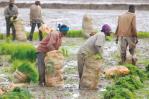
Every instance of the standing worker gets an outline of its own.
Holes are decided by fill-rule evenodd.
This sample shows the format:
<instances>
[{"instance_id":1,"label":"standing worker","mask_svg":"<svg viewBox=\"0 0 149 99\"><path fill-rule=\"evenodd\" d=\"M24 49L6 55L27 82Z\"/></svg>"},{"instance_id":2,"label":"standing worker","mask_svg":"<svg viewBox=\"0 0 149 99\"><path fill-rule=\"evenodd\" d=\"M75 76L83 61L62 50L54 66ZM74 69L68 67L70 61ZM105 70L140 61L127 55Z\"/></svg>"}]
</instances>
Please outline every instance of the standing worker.
<instances>
[{"instance_id":1,"label":"standing worker","mask_svg":"<svg viewBox=\"0 0 149 99\"><path fill-rule=\"evenodd\" d=\"M87 40L80 48L77 55L78 66L78 70L80 82L81 82L83 74L84 68L90 68L86 66L90 66L89 65L93 67L95 67L93 66L98 64L90 64L88 63L93 63L95 62L91 62L87 61L91 58L91 56L98 54L102 55L100 54L102 54L102 50L104 45L105 40L105 36L107 36L107 34L110 34L111 30L109 25L105 24L107 25L103 25L101 32L102 31L101 33L97 33L95 34L96 31L95 30L90 33L90 35L93 35L87 39ZM85 85L83 85L79 83L79 88L81 88ZM93 74L87 74L90 75L95 75Z\"/></svg>"},{"instance_id":2,"label":"standing worker","mask_svg":"<svg viewBox=\"0 0 149 99\"><path fill-rule=\"evenodd\" d=\"M121 53L120 51L121 55L121 59L120 64L124 64L126 60L126 54L127 56L126 52L128 45L129 47L129 51L132 57L131 60L132 58L132 64L134 65L136 64L136 60L137 60L134 54L135 54L135 50L137 42L138 42L137 38L136 23L135 7L134 5L130 5L129 8L128 12L125 13L119 16L118 20L118 24L116 32L117 40L116 38L116 43L118 43L118 39L120 39L120 43Z\"/></svg>"},{"instance_id":3,"label":"standing worker","mask_svg":"<svg viewBox=\"0 0 149 99\"><path fill-rule=\"evenodd\" d=\"M33 35L36 25L38 26L38 30L39 28L43 22L42 17L42 9L40 5L40 1L35 1L35 5L34 3L30 8L30 19L31 31L28 38L29 41L32 41ZM39 40L41 41L43 37L42 33L39 29Z\"/></svg>"},{"instance_id":4,"label":"standing worker","mask_svg":"<svg viewBox=\"0 0 149 99\"><path fill-rule=\"evenodd\" d=\"M42 40L37 48L37 61L39 76L39 85L42 85L42 87L45 83L45 66L44 59L47 52L55 50L58 50L61 45L62 39L62 37L66 35L66 34L69 29L70 28L65 25L59 25L59 31L54 30L50 29L49 29L45 26L46 27L42 27L39 29L43 32L46 32L47 29L49 32L47 36Z\"/></svg>"},{"instance_id":5,"label":"standing worker","mask_svg":"<svg viewBox=\"0 0 149 99\"><path fill-rule=\"evenodd\" d=\"M18 9L16 5L13 3L16 1L12 0L9 0L9 5L5 8L4 13L5 18L6 22L6 36L9 37L10 35L10 30L12 27L12 36L13 38L11 39L15 40L16 38L16 33L15 28L12 21L11 22L12 17L14 19L16 19L18 15Z\"/></svg>"}]
</instances>

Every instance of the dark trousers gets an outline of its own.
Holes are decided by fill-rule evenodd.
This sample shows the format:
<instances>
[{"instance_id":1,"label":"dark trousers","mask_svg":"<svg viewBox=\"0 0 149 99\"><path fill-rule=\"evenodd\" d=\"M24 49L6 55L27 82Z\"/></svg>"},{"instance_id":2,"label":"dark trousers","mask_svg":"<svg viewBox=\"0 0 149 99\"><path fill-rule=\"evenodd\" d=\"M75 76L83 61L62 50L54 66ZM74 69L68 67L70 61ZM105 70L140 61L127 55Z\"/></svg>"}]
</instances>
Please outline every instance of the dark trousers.
<instances>
[{"instance_id":1,"label":"dark trousers","mask_svg":"<svg viewBox=\"0 0 149 99\"><path fill-rule=\"evenodd\" d=\"M44 59L46 54L43 52L38 52L37 55L37 63L39 75L39 81L40 85L41 83L45 83L45 64Z\"/></svg>"},{"instance_id":2,"label":"dark trousers","mask_svg":"<svg viewBox=\"0 0 149 99\"><path fill-rule=\"evenodd\" d=\"M16 33L14 25L10 20L10 18L6 18L6 36L9 37L10 35L10 30L12 27L12 39L15 40L16 38Z\"/></svg>"},{"instance_id":3,"label":"dark trousers","mask_svg":"<svg viewBox=\"0 0 149 99\"><path fill-rule=\"evenodd\" d=\"M31 24L31 31L29 35L28 40L32 41L33 35L36 25L38 26L38 30L41 25L41 23L33 22ZM42 33L39 29L39 40L41 41L43 37L42 34Z\"/></svg>"}]
</instances>

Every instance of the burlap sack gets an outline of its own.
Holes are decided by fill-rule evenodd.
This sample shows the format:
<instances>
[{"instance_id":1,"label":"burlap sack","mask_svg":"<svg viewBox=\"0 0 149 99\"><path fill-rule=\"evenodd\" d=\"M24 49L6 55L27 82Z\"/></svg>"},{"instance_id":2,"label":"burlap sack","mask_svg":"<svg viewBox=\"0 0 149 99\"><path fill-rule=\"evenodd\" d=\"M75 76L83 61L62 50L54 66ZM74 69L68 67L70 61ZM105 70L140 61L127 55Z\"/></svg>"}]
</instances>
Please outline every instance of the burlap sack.
<instances>
[{"instance_id":1,"label":"burlap sack","mask_svg":"<svg viewBox=\"0 0 149 99\"><path fill-rule=\"evenodd\" d=\"M96 89L99 82L100 66L102 61L101 61L97 59L96 60L96 56L92 56L87 58L86 57L85 64L83 70L83 74L81 79L80 82L80 88L83 89L89 89L93 90Z\"/></svg>"},{"instance_id":2,"label":"burlap sack","mask_svg":"<svg viewBox=\"0 0 149 99\"><path fill-rule=\"evenodd\" d=\"M84 14L82 25L83 34L85 37L91 35L89 34L93 31L95 31L95 29L93 25L93 20L91 16L86 14L85 16Z\"/></svg>"},{"instance_id":3,"label":"burlap sack","mask_svg":"<svg viewBox=\"0 0 149 99\"><path fill-rule=\"evenodd\" d=\"M15 79L16 84L17 83L21 83L26 82L27 78L27 76L19 71L17 69L13 74L13 75Z\"/></svg>"},{"instance_id":4,"label":"burlap sack","mask_svg":"<svg viewBox=\"0 0 149 99\"><path fill-rule=\"evenodd\" d=\"M117 76L130 74L128 73L130 72L128 68L124 66L116 66L109 68L105 69L105 75L108 77Z\"/></svg>"},{"instance_id":5,"label":"burlap sack","mask_svg":"<svg viewBox=\"0 0 149 99\"><path fill-rule=\"evenodd\" d=\"M20 41L26 41L27 39L24 29L24 25L23 20L19 19L16 19L16 21L15 19L13 23L16 31L16 39Z\"/></svg>"},{"instance_id":6,"label":"burlap sack","mask_svg":"<svg viewBox=\"0 0 149 99\"><path fill-rule=\"evenodd\" d=\"M62 54L57 50L52 51L48 52L45 58L45 63L46 71L45 69L46 74L45 76L46 84L47 86L52 87L52 86L55 87L59 87L64 85L63 72L63 66L64 58Z\"/></svg>"}]
</instances>

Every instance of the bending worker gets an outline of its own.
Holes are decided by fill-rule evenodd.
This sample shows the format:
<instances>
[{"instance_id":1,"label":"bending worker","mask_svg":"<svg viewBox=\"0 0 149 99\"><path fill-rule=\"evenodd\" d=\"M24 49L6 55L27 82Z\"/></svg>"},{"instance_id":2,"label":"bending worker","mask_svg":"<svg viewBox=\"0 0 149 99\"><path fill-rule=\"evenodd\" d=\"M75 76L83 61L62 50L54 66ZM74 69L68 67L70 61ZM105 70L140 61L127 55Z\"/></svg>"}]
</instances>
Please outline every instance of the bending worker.
<instances>
[{"instance_id":1,"label":"bending worker","mask_svg":"<svg viewBox=\"0 0 149 99\"><path fill-rule=\"evenodd\" d=\"M69 30L69 26L68 28L66 25L63 25L59 26L59 31L54 30L50 29L49 28L49 32L47 36L42 40L37 48L37 61L39 76L39 85L43 85L41 86L45 85L45 66L44 59L47 52L55 50L58 50L61 45L62 41L62 37L66 35L68 30ZM47 32L44 30L47 30L47 26L46 28L45 26L46 29L44 29L44 27L41 27L40 30L43 32Z\"/></svg>"},{"instance_id":2,"label":"bending worker","mask_svg":"<svg viewBox=\"0 0 149 99\"><path fill-rule=\"evenodd\" d=\"M86 66L87 62L88 64L87 59L91 57L89 56L95 55L99 53L100 54L102 54L102 49L105 41L105 37L108 33L109 35L111 31L109 30L112 30L108 28L110 28L109 25L108 26L107 24L103 26L101 31L102 31L101 33L97 33L95 34L96 31L94 30L95 31L91 31L93 32L89 35L96 34L92 36L87 39L87 40L80 48L77 55L78 66L79 78L81 80L83 74L83 70ZM81 87L79 83L79 88Z\"/></svg>"}]
</instances>

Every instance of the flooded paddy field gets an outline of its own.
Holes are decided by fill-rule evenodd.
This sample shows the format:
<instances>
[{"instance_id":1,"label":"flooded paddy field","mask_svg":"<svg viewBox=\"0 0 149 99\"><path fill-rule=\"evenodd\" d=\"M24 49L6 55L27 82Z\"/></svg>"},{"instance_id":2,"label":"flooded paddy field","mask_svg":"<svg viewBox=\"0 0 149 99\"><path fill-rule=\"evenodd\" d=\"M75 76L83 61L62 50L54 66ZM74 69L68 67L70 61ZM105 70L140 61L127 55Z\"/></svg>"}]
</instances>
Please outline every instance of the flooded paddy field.
<instances>
[{"instance_id":1,"label":"flooded paddy field","mask_svg":"<svg viewBox=\"0 0 149 99\"><path fill-rule=\"evenodd\" d=\"M112 31L115 32L115 28L116 30L118 16L127 11L125 10L79 10L61 9L43 9L43 19L45 23L49 25L49 27L51 27L56 28L58 23L63 23L69 25L70 29L81 29L82 25L82 21L83 15L87 13L91 15L92 15L94 22L95 27L99 30L104 23L108 24L112 27ZM136 11L137 26L137 30L140 31L144 31L148 32L149 30L149 11ZM24 20L25 30L29 32L30 30L29 10L29 9L24 8L26 9L19 9L19 17L23 19ZM5 33L5 21L3 11L5 10L2 8L0 8L0 33Z\"/></svg>"},{"instance_id":2,"label":"flooded paddy field","mask_svg":"<svg viewBox=\"0 0 149 99\"><path fill-rule=\"evenodd\" d=\"M101 72L101 73L99 81L98 90L94 91L88 90L79 90L78 87L78 81L79 83L77 68L77 62L76 55L79 48L84 42L85 40L82 38L64 38L63 41L62 47L66 47L68 51L68 57L65 57L64 68L64 78L65 84L63 88L58 88L42 87L38 86L38 84L31 83L25 87L31 92L32 96L33 94L33 99L103 99L103 93L105 90L106 86L108 86L112 84L112 81L104 77L103 72ZM102 65L100 66L102 71L104 68L105 68L117 65L119 60L120 60L117 56L119 52L119 48L117 44L115 44L115 41L108 42L108 41L105 43L103 57L104 61ZM138 61L137 66L141 67L139 68L143 68L146 66L141 62L144 61L149 61L149 39L139 39L139 43L137 45L137 53ZM136 93L140 98L137 99L149 99L145 97L148 97L149 95L147 92L148 90L149 92L148 82L147 80L145 83L145 86L147 87L139 89ZM12 75L7 72L9 67L5 66L7 67L0 67L0 74L4 73L5 74ZM33 42L33 44L37 44L37 42ZM7 59L3 59L3 62L7 61L5 60ZM141 93L141 97L139 94L137 93ZM7 63L4 64L8 65Z\"/></svg>"}]
</instances>

